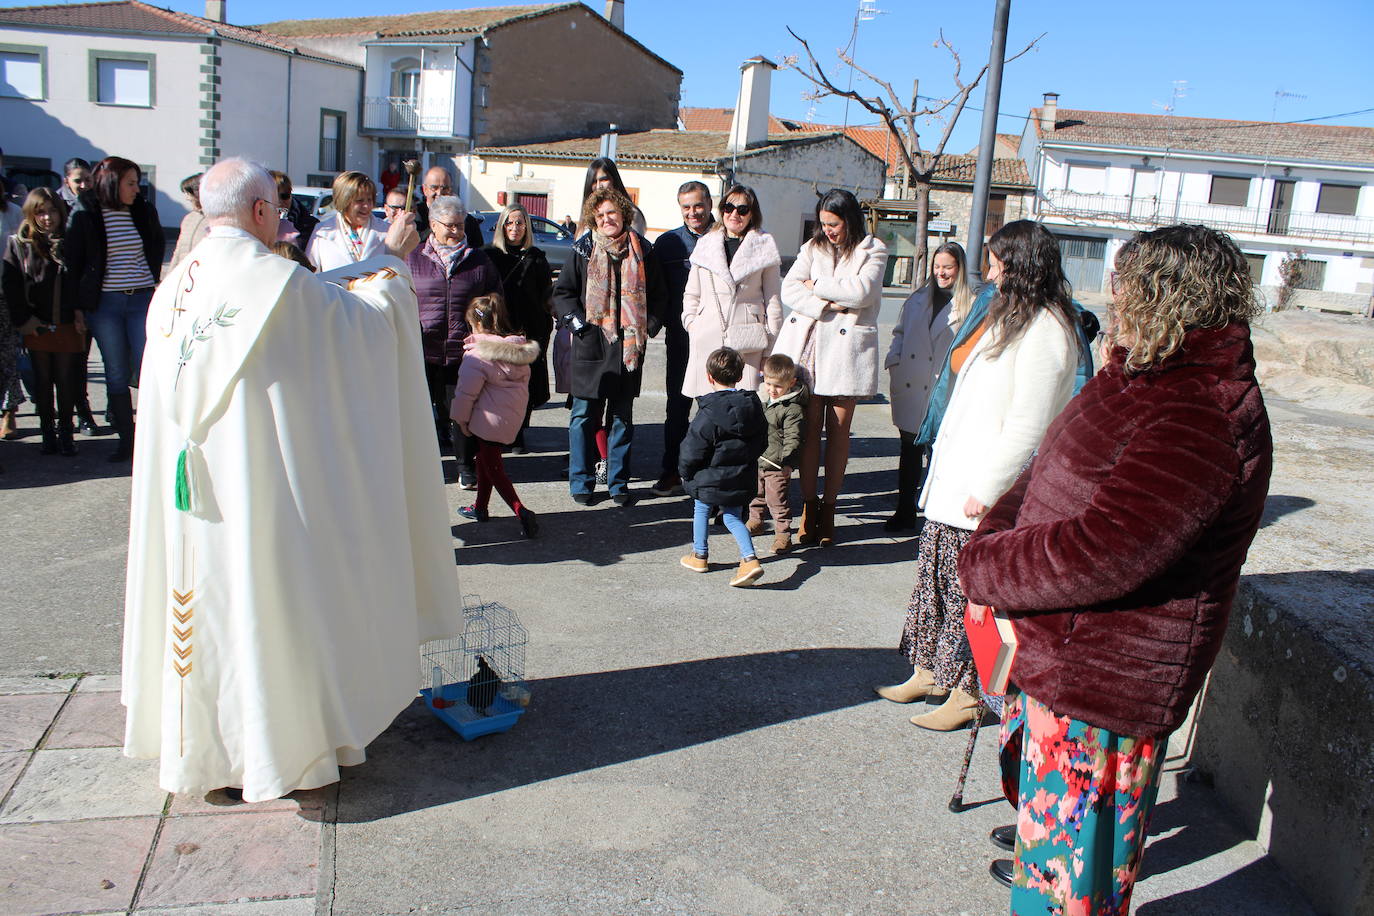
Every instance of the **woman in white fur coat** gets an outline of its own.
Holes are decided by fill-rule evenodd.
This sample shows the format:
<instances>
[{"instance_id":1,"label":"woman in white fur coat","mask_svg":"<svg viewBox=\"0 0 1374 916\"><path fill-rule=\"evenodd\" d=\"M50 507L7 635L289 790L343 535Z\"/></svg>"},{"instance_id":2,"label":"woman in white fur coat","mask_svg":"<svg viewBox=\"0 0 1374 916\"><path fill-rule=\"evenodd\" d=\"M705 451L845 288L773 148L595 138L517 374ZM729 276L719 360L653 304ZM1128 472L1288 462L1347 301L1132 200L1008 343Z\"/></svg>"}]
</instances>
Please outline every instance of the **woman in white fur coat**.
<instances>
[{"instance_id":1,"label":"woman in white fur coat","mask_svg":"<svg viewBox=\"0 0 1374 916\"><path fill-rule=\"evenodd\" d=\"M714 350L731 344L726 337L730 328L736 328L736 344L741 337L756 336L761 345L760 349L740 350L746 365L738 388L755 391L761 382L762 361L768 354L782 324L780 256L774 237L762 231L762 216L755 191L738 185L731 188L719 203L719 227L699 240L690 258L689 275L683 298L682 326L688 332L690 344L689 356L682 394L695 398L712 392L706 376L706 360Z\"/></svg>"},{"instance_id":2,"label":"woman in white fur coat","mask_svg":"<svg viewBox=\"0 0 1374 916\"><path fill-rule=\"evenodd\" d=\"M811 389L800 461L799 480L804 503L797 542L827 546L833 542L835 506L842 486L850 448L850 429L858 398L873 396L878 391L880 356L877 324L888 251L883 242L867 232L860 204L852 193L834 188L817 202L817 232L803 247L783 283L783 300L790 310L772 352L791 356ZM822 428L826 436L824 498L817 497Z\"/></svg>"}]
</instances>

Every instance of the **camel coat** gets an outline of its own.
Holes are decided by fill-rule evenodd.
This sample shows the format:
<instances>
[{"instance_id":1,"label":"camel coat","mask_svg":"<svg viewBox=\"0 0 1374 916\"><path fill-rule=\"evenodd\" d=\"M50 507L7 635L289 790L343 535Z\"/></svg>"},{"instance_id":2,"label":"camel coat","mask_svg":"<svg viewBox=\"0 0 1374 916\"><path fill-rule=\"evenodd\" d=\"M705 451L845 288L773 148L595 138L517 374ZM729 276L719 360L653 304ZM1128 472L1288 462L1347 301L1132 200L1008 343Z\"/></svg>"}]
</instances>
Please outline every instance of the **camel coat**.
<instances>
[{"instance_id":1,"label":"camel coat","mask_svg":"<svg viewBox=\"0 0 1374 916\"><path fill-rule=\"evenodd\" d=\"M813 395L823 397L870 397L878 391L880 360L877 322L881 304L882 284L888 253L883 241L870 235L860 242L850 254L836 263L829 252L812 241L806 242L783 282L782 297L789 310L772 352L784 353L799 362L809 332L815 327L815 375L810 384ZM848 313L828 309L827 302L848 306ZM810 291L802 283L809 278L815 282Z\"/></svg>"},{"instance_id":2,"label":"camel coat","mask_svg":"<svg viewBox=\"0 0 1374 916\"><path fill-rule=\"evenodd\" d=\"M682 324L689 337L689 356L682 394L691 397L700 397L712 391L704 373L709 354L725 345L725 321L732 325L746 323L763 323L766 327L769 349L744 354L746 366L737 388L753 391L761 384L762 363L782 326L780 255L772 235L756 230L747 231L732 261L727 265L723 229L717 229L699 239L689 261L689 274L683 297Z\"/></svg>"}]
</instances>

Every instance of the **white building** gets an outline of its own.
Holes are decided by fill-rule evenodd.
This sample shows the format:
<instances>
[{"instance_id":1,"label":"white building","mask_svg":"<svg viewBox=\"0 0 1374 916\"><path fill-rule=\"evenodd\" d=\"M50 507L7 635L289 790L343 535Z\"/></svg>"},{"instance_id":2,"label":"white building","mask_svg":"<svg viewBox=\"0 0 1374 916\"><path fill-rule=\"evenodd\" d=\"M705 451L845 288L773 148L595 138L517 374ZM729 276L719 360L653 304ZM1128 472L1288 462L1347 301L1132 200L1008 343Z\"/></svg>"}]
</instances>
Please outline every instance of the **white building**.
<instances>
[{"instance_id":1,"label":"white building","mask_svg":"<svg viewBox=\"0 0 1374 916\"><path fill-rule=\"evenodd\" d=\"M792 257L814 229L814 213L817 197L833 187L849 190L862 200L880 195L887 164L843 132L793 131L770 133L767 111L772 62L754 57L742 66L742 103L732 116L730 130L689 130L659 129L616 134L614 159L632 198L644 213L650 238L683 224L676 196L679 186L694 179L705 183L718 203L722 191L735 182L753 187L760 200L765 229L775 236L783 257ZM532 213L560 221L564 215L579 217L587 165L602 152L603 137L592 135L557 141L476 148L465 165L471 190L470 209L482 210L520 202Z\"/></svg>"},{"instance_id":2,"label":"white building","mask_svg":"<svg viewBox=\"0 0 1374 916\"><path fill-rule=\"evenodd\" d=\"M246 155L289 173L298 184L327 184L341 169L370 167L369 149L358 140L354 124L362 67L251 29L225 24L223 2L210 1L207 11L219 20L168 11L136 0L0 9L0 113L7 164L59 170L66 159L77 156L92 161L115 154L137 162L146 174L163 225L177 226L187 209L177 183L224 156Z\"/></svg>"},{"instance_id":3,"label":"white building","mask_svg":"<svg viewBox=\"0 0 1374 916\"><path fill-rule=\"evenodd\" d=\"M1250 260L1252 276L1272 302L1280 284L1280 265L1286 257L1300 256L1301 278L1295 300L1298 305L1364 313L1374 291L1374 129L1305 124L1234 121L1061 109L1056 94L1048 93L1043 108L1033 108L1019 147L1036 187L1036 214L1062 241L1067 271L1076 288L1107 291L1109 265L1123 240L1136 231L1180 222L1201 223L1230 233Z\"/></svg>"}]
</instances>

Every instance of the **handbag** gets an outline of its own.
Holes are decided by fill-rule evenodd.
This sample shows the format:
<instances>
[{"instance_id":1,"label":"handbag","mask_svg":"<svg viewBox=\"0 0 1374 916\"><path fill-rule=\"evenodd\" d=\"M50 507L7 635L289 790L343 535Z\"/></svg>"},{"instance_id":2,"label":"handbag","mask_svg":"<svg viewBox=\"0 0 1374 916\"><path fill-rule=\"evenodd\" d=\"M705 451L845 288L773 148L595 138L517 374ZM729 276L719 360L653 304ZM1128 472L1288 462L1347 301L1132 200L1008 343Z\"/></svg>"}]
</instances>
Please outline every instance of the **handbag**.
<instances>
[{"instance_id":1,"label":"handbag","mask_svg":"<svg viewBox=\"0 0 1374 916\"><path fill-rule=\"evenodd\" d=\"M763 352L768 349L769 343L766 329L762 322L748 320L737 324L729 324L722 308L714 273L706 270L710 277L715 301L724 335L724 345L743 354Z\"/></svg>"}]
</instances>

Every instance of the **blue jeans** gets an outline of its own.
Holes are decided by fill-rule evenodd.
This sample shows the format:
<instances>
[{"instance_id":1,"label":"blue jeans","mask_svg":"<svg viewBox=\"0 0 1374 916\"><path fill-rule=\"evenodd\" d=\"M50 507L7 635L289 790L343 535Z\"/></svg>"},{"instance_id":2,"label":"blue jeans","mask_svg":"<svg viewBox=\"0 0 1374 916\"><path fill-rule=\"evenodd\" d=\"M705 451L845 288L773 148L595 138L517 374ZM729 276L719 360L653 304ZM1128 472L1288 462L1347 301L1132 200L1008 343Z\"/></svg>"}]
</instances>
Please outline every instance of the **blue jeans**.
<instances>
[{"instance_id":1,"label":"blue jeans","mask_svg":"<svg viewBox=\"0 0 1374 916\"><path fill-rule=\"evenodd\" d=\"M595 466L598 456L594 435L609 404L611 422L608 434L607 479L609 492L613 495L627 492L630 476L631 449L634 433L633 412L634 396L621 395L607 399L595 399L573 398L569 428L569 480L571 494L591 494L595 487Z\"/></svg>"},{"instance_id":2,"label":"blue jeans","mask_svg":"<svg viewBox=\"0 0 1374 916\"><path fill-rule=\"evenodd\" d=\"M726 527L736 540L741 554L741 560L756 556L752 540L743 517L744 507L736 506L719 508ZM693 548L696 555L704 557L708 555L708 530L711 505L694 499L693 532Z\"/></svg>"},{"instance_id":3,"label":"blue jeans","mask_svg":"<svg viewBox=\"0 0 1374 916\"><path fill-rule=\"evenodd\" d=\"M102 292L97 310L86 313L86 321L99 348L104 368L107 395L127 394L134 371L141 365L146 339L146 320L153 289L148 288L130 293L122 292Z\"/></svg>"}]
</instances>

